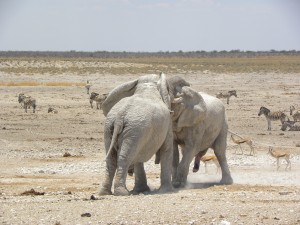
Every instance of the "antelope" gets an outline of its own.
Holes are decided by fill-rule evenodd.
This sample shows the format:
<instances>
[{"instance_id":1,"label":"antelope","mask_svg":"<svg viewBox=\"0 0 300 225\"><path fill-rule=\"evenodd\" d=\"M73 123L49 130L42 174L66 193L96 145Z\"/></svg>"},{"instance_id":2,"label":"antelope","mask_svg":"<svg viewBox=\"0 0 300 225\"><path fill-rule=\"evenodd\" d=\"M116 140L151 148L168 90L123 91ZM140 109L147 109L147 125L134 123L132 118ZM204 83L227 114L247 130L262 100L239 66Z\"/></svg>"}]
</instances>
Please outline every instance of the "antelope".
<instances>
[{"instance_id":1,"label":"antelope","mask_svg":"<svg viewBox=\"0 0 300 225\"><path fill-rule=\"evenodd\" d=\"M217 174L220 169L220 167L217 157L214 155L206 155L202 156L202 154L199 154L195 156L193 171L194 173L198 171L200 166L200 161L202 161L205 165L205 173L207 173L207 164L210 163L214 163L217 167L217 172L216 170Z\"/></svg>"},{"instance_id":2,"label":"antelope","mask_svg":"<svg viewBox=\"0 0 300 225\"><path fill-rule=\"evenodd\" d=\"M263 114L264 114L267 120L268 124L268 130L271 130L271 121L275 121L280 120L282 124L283 124L283 123L287 117L287 115L281 111L272 112L268 109L267 108L262 106L259 111L258 116L262 115Z\"/></svg>"},{"instance_id":3,"label":"antelope","mask_svg":"<svg viewBox=\"0 0 300 225\"><path fill-rule=\"evenodd\" d=\"M273 149L270 145L269 148L268 155L269 153L272 157L276 158L277 162L277 171L278 171L280 166L279 164L279 160L282 158L286 160L287 164L286 168L285 169L286 171L289 167L289 170L291 170L290 153L285 151L279 150L273 150Z\"/></svg>"},{"instance_id":4,"label":"antelope","mask_svg":"<svg viewBox=\"0 0 300 225\"><path fill-rule=\"evenodd\" d=\"M233 90L229 91L225 94L224 94L221 92L217 93L216 97L220 99L221 98L226 98L227 100L227 104L229 104L229 99L232 95L233 96L237 97L236 90Z\"/></svg>"},{"instance_id":5,"label":"antelope","mask_svg":"<svg viewBox=\"0 0 300 225\"><path fill-rule=\"evenodd\" d=\"M252 152L254 156L255 154L255 150L254 152L253 144L252 140L248 138L244 138L240 137L238 139L233 137L235 136L231 134L231 139L235 144L239 145L240 148L242 152L242 156L244 154L243 150L241 146L242 143L246 143L250 148L250 155L252 155ZM235 153L236 155L236 150Z\"/></svg>"},{"instance_id":6,"label":"antelope","mask_svg":"<svg viewBox=\"0 0 300 225\"><path fill-rule=\"evenodd\" d=\"M293 117L294 121L300 121L300 109L296 109L292 104L290 107L290 115Z\"/></svg>"},{"instance_id":7,"label":"antelope","mask_svg":"<svg viewBox=\"0 0 300 225\"><path fill-rule=\"evenodd\" d=\"M96 106L98 110L100 108L101 109L102 104L106 98L108 94L102 94L101 97L98 93L92 92L90 96L90 104L92 109L93 107L93 101L96 101Z\"/></svg>"},{"instance_id":8,"label":"antelope","mask_svg":"<svg viewBox=\"0 0 300 225\"><path fill-rule=\"evenodd\" d=\"M24 105L25 111L27 114L27 108L30 108L32 105L33 109L33 113L35 113L36 105L36 100L30 96L26 96L24 93L20 93L18 99L18 101L19 103Z\"/></svg>"},{"instance_id":9,"label":"antelope","mask_svg":"<svg viewBox=\"0 0 300 225\"><path fill-rule=\"evenodd\" d=\"M89 83L89 80L87 80L87 82L85 86L86 90L87 90L87 94L89 94L89 91L92 85L92 84Z\"/></svg>"},{"instance_id":10,"label":"antelope","mask_svg":"<svg viewBox=\"0 0 300 225\"><path fill-rule=\"evenodd\" d=\"M300 131L300 123L295 121L288 121L290 120L286 121L282 124L281 130L284 131L287 129L288 126L289 128L288 132L289 131Z\"/></svg>"}]
</instances>

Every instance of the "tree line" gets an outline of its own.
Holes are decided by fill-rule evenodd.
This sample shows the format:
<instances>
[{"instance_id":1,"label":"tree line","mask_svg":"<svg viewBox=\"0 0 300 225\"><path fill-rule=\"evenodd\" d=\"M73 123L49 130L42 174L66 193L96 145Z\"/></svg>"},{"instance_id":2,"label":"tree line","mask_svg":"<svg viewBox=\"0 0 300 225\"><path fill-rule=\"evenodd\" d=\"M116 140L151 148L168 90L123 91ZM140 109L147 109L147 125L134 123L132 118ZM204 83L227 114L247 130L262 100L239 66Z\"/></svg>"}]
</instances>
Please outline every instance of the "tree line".
<instances>
[{"instance_id":1,"label":"tree line","mask_svg":"<svg viewBox=\"0 0 300 225\"><path fill-rule=\"evenodd\" d=\"M265 51L243 51L239 50L223 51L189 51L185 52L183 51L170 51L148 52L130 52L122 51L118 52L100 51L91 52L79 51L72 50L70 51L0 51L0 57L50 57L73 58L123 58L154 57L215 57L246 57L269 56L300 56L300 51L294 50L285 50L279 51L275 50Z\"/></svg>"}]
</instances>

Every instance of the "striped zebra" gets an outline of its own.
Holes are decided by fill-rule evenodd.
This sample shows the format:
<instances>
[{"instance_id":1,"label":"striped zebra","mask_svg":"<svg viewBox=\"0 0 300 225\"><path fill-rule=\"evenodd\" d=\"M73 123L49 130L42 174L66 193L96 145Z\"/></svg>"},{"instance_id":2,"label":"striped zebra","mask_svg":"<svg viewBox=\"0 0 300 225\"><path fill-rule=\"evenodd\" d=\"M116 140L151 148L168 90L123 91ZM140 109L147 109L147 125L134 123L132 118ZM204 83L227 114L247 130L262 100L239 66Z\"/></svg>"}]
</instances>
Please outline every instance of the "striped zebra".
<instances>
[{"instance_id":1,"label":"striped zebra","mask_svg":"<svg viewBox=\"0 0 300 225\"><path fill-rule=\"evenodd\" d=\"M294 121L300 121L300 109L296 109L292 104L290 107L290 115L293 117Z\"/></svg>"},{"instance_id":2,"label":"striped zebra","mask_svg":"<svg viewBox=\"0 0 300 225\"><path fill-rule=\"evenodd\" d=\"M287 129L288 126L289 128L288 132L289 131L300 131L300 123L295 121L288 121L290 120L286 121L282 124L281 130L284 131Z\"/></svg>"},{"instance_id":3,"label":"striped zebra","mask_svg":"<svg viewBox=\"0 0 300 225\"><path fill-rule=\"evenodd\" d=\"M217 93L216 97L220 99L222 98L226 98L227 100L227 104L229 104L229 99L232 95L233 96L237 97L236 90L233 90L229 91L225 94L224 94L221 92Z\"/></svg>"},{"instance_id":4,"label":"striped zebra","mask_svg":"<svg viewBox=\"0 0 300 225\"><path fill-rule=\"evenodd\" d=\"M286 121L287 116L284 112L280 111L272 112L268 109L267 108L262 106L259 111L258 116L262 115L263 114L264 114L267 120L268 124L268 130L271 130L271 121L275 121L280 120L282 125L283 124L285 120Z\"/></svg>"},{"instance_id":5,"label":"striped zebra","mask_svg":"<svg viewBox=\"0 0 300 225\"><path fill-rule=\"evenodd\" d=\"M26 96L24 93L20 93L18 99L18 101L21 105L22 103L25 109L26 114L27 112L27 108L33 107L33 113L35 113L36 105L36 100L30 96Z\"/></svg>"},{"instance_id":6,"label":"striped zebra","mask_svg":"<svg viewBox=\"0 0 300 225\"><path fill-rule=\"evenodd\" d=\"M96 103L97 109L101 109L102 104L106 98L108 94L104 94L100 95L98 93L92 92L90 96L90 104L92 109L93 107L93 101L97 102Z\"/></svg>"},{"instance_id":7,"label":"striped zebra","mask_svg":"<svg viewBox=\"0 0 300 225\"><path fill-rule=\"evenodd\" d=\"M25 97L29 98L30 96L23 94L25 93L20 93L18 96L18 101L20 105L21 108L24 108L24 102L21 100Z\"/></svg>"}]
</instances>

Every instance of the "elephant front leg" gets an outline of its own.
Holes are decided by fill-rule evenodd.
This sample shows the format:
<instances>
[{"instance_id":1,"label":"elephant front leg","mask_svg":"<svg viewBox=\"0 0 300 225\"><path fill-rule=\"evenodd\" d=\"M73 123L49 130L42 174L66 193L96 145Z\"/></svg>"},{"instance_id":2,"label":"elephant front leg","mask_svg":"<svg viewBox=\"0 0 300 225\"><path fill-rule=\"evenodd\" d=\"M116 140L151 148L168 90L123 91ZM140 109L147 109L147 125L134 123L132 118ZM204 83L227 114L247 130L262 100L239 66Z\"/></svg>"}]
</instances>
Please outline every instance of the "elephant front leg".
<instances>
[{"instance_id":1,"label":"elephant front leg","mask_svg":"<svg viewBox=\"0 0 300 225\"><path fill-rule=\"evenodd\" d=\"M194 156L194 150L192 149L184 149L183 152L183 156L181 161L177 169L177 175L175 179L175 181L173 181L173 185L175 188L184 187L186 183L189 170L189 166Z\"/></svg>"},{"instance_id":2,"label":"elephant front leg","mask_svg":"<svg viewBox=\"0 0 300 225\"><path fill-rule=\"evenodd\" d=\"M150 191L150 189L147 184L147 180L146 175L144 168L144 164L142 163L138 163L134 164L135 179L135 183L133 191L133 193L139 193L147 191Z\"/></svg>"},{"instance_id":3,"label":"elephant front leg","mask_svg":"<svg viewBox=\"0 0 300 225\"><path fill-rule=\"evenodd\" d=\"M172 175L172 179L174 182L177 176L177 171L179 163L179 154L178 143L174 141L173 144L173 164Z\"/></svg>"},{"instance_id":4,"label":"elephant front leg","mask_svg":"<svg viewBox=\"0 0 300 225\"><path fill-rule=\"evenodd\" d=\"M233 183L233 180L231 176L227 161L226 154L226 150L227 142L226 144L227 138L227 127L224 127L215 142L213 148L216 156L220 165L222 172L222 178L220 182L222 184L228 184L228 185Z\"/></svg>"}]
</instances>

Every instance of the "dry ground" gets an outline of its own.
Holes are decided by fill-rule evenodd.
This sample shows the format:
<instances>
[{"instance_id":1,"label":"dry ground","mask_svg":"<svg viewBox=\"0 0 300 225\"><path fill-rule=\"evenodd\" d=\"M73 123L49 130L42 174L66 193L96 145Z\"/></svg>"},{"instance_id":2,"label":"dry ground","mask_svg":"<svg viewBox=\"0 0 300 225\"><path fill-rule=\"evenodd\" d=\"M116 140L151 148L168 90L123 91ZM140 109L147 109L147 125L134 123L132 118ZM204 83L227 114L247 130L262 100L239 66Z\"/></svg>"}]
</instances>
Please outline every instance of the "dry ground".
<instances>
[{"instance_id":1,"label":"dry ground","mask_svg":"<svg viewBox=\"0 0 300 225\"><path fill-rule=\"evenodd\" d=\"M267 131L267 123L264 117L258 117L258 109L263 105L273 110L284 110L288 114L290 104L300 104L300 74L263 73L223 74L197 71L193 73L178 72L166 76L180 75L190 82L194 89L214 95L218 92L236 89L238 98L231 97L229 106L225 102L230 130L253 140L257 156L249 156L249 147L243 144L244 155L234 153L238 148L228 138L228 160L235 184L230 186L209 185L220 179L220 174L215 173L216 169L213 165L209 167L209 173L205 175L203 166L196 174L190 172L186 189L177 190L172 193L160 195L153 192L134 196L122 197L108 196L98 197L97 193L103 176L104 162L103 129L104 117L101 111L90 108L87 94L83 86L51 86L41 85L50 82L85 83L88 78L93 84L92 91L106 93L117 85L138 77L138 75L84 74L25 74L0 72L1 82L39 82L40 86L0 86L0 172L0 224L182 224L300 224L300 132L280 131L280 122L272 122L272 131ZM275 159L266 154L269 145L292 152L292 171L285 171L284 161L280 169L276 171ZM21 91L36 98L38 106L35 114L30 110L26 114L17 101L17 96ZM149 184L153 191L159 187L159 167L151 160L145 164ZM59 114L47 114L48 106L56 108ZM128 177L129 190L133 185L133 177ZM36 192L27 195L21 194L32 189ZM64 157L64 153L69 153L70 157ZM91 200L92 194L97 199ZM66 66L61 62L60 67Z\"/></svg>"}]
</instances>

